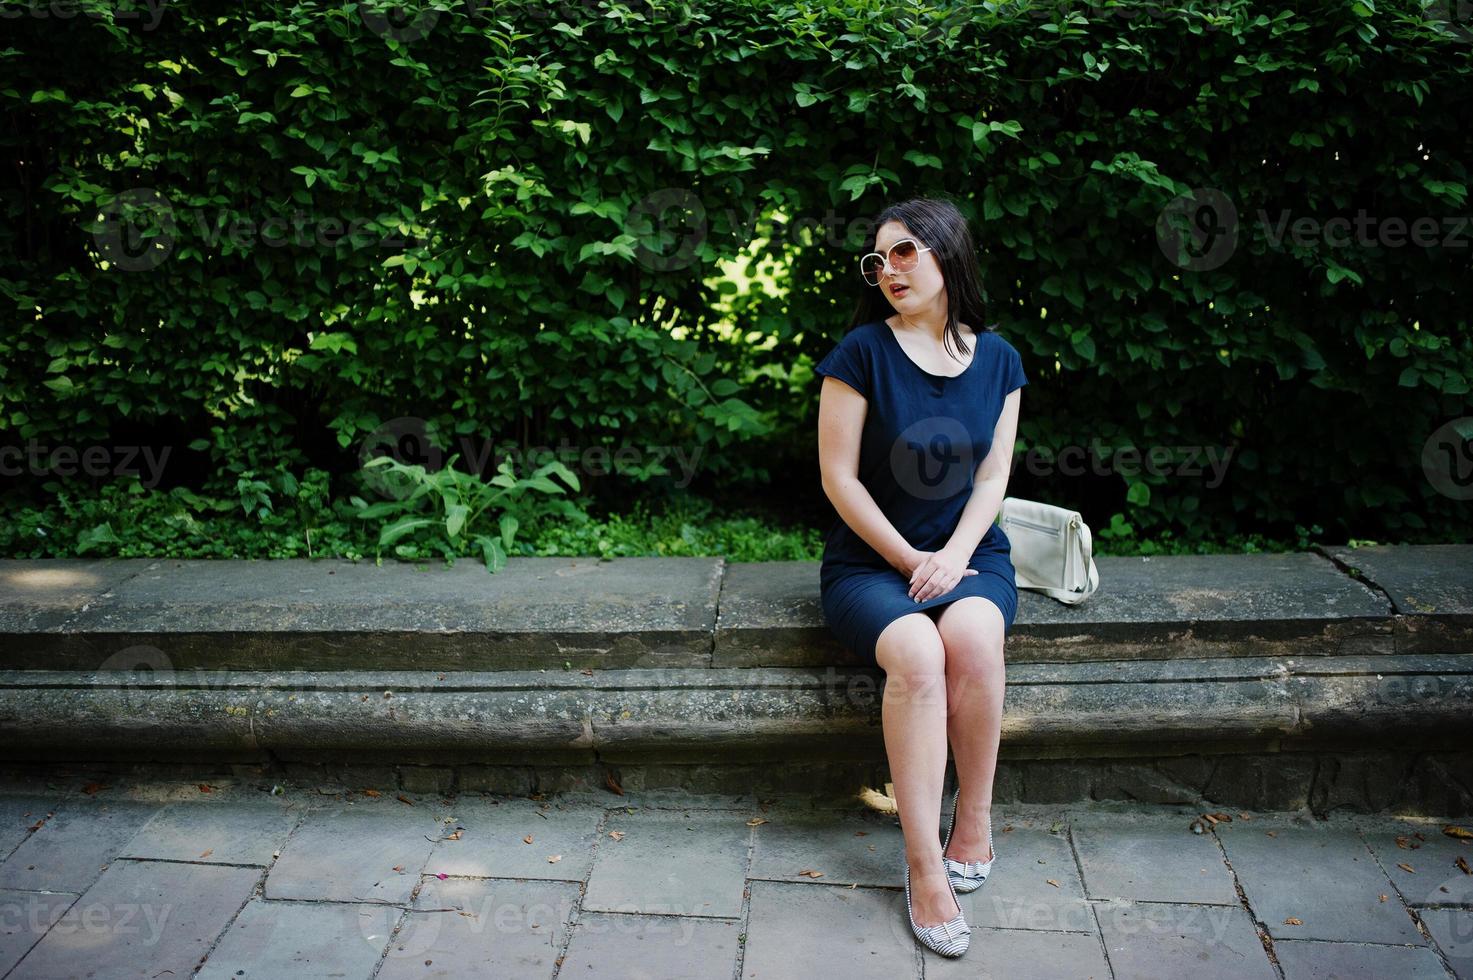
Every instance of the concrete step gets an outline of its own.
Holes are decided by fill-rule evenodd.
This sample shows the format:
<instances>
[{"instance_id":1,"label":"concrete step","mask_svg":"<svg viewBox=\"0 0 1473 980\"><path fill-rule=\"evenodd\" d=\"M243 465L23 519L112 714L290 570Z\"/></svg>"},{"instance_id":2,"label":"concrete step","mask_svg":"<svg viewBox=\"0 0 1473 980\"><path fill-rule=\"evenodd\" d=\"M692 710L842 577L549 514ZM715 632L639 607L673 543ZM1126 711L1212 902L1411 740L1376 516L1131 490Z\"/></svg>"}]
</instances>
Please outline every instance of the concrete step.
<instances>
[{"instance_id":1,"label":"concrete step","mask_svg":"<svg viewBox=\"0 0 1473 980\"><path fill-rule=\"evenodd\" d=\"M0 758L80 762L189 760L299 766L398 765L456 770L487 766L529 781L597 778L610 767L704 774L784 768L797 778L798 763L870 770L884 762L881 671L860 666L830 636L819 606L816 562L732 564L708 558L594 559L513 559L501 574L464 561L455 567L341 562L131 561L0 561ZM1063 781L1090 794L1121 759L1201 780L1224 755L1273 760L1302 782L1358 753L1394 750L1388 779L1426 783L1428 767L1447 775L1454 804L1473 787L1467 767L1438 761L1466 745L1473 709L1473 546L1328 549L1304 554L1100 558L1101 590L1077 607L1024 591L1009 645L1002 759L1066 764L1090 775Z\"/></svg>"}]
</instances>

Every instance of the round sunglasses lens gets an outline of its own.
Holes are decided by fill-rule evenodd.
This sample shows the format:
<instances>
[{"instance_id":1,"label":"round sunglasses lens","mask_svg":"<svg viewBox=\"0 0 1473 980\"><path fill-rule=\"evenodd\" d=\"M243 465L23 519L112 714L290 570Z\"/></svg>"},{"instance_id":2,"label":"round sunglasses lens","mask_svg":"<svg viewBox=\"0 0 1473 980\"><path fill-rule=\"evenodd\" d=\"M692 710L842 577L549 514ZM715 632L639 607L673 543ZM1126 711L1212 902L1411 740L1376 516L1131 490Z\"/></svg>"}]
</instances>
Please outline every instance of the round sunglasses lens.
<instances>
[{"instance_id":1,"label":"round sunglasses lens","mask_svg":"<svg viewBox=\"0 0 1473 980\"><path fill-rule=\"evenodd\" d=\"M866 257L861 266L864 277L870 284L877 284L883 265L883 261L878 255L872 255Z\"/></svg>"},{"instance_id":2,"label":"round sunglasses lens","mask_svg":"<svg viewBox=\"0 0 1473 980\"><path fill-rule=\"evenodd\" d=\"M908 272L914 270L918 256L917 245L911 241L907 240L896 244L890 254L890 260L893 267L899 272Z\"/></svg>"}]
</instances>

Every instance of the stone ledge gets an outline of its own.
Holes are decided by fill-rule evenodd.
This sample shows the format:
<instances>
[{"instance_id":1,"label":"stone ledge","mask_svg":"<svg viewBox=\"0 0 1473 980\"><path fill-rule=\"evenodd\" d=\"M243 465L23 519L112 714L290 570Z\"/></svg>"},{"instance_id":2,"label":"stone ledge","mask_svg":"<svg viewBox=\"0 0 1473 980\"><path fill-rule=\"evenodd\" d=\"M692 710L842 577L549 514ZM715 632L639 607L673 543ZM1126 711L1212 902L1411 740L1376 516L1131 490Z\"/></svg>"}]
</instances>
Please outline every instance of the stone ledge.
<instances>
[{"instance_id":1,"label":"stone ledge","mask_svg":"<svg viewBox=\"0 0 1473 980\"><path fill-rule=\"evenodd\" d=\"M145 663L161 670L427 670L444 671L853 666L855 661L833 638L821 614L817 562L728 563L718 558L514 558L495 576L468 560L453 567L337 561L200 561L108 560L0 561L0 668L51 670L127 669ZM1058 663L1097 660L1375 655L1473 651L1473 545L1448 545L1277 554L1098 558L1102 588L1084 604L1071 607L1024 589L1008 646L1010 663Z\"/></svg>"},{"instance_id":2,"label":"stone ledge","mask_svg":"<svg viewBox=\"0 0 1473 980\"><path fill-rule=\"evenodd\" d=\"M412 671L144 672L0 671L0 740L4 757L87 761L146 758L292 761L367 758L406 764L740 763L766 759L883 760L880 706L885 679L866 669L732 668L692 670L417 672ZM1172 754L1379 744L1394 737L1399 747L1462 745L1473 728L1473 658L1454 655L1288 659L1262 658L1009 665L1003 731L1005 755Z\"/></svg>"}]
</instances>

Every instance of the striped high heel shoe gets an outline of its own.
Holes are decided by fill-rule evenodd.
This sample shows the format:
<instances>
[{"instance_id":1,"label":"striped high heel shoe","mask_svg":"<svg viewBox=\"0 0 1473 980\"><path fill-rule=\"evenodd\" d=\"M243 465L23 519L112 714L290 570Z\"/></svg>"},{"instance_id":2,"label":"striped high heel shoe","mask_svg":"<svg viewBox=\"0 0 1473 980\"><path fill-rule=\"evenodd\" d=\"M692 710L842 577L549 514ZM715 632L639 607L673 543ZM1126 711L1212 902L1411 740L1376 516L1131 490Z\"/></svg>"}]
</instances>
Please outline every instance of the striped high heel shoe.
<instances>
[{"instance_id":1,"label":"striped high heel shoe","mask_svg":"<svg viewBox=\"0 0 1473 980\"><path fill-rule=\"evenodd\" d=\"M947 876L953 899L957 903L958 914L952 919L937 925L925 927L918 926L914 919L911 895L911 883L910 867L907 860L905 871L905 891L908 915L912 931L921 942L936 952L949 957L960 957L969 949L971 928L967 924L959 903L956 899L956 889L951 884L951 876Z\"/></svg>"},{"instance_id":2,"label":"striped high heel shoe","mask_svg":"<svg viewBox=\"0 0 1473 980\"><path fill-rule=\"evenodd\" d=\"M953 811L950 825L943 846L943 862L948 874L948 878L957 892L969 893L982 886L989 875L997 856L993 847L991 822L989 819L988 838L988 847L993 859L986 861L962 862L945 857L945 851L955 826L960 787L958 787L953 798Z\"/></svg>"}]
</instances>

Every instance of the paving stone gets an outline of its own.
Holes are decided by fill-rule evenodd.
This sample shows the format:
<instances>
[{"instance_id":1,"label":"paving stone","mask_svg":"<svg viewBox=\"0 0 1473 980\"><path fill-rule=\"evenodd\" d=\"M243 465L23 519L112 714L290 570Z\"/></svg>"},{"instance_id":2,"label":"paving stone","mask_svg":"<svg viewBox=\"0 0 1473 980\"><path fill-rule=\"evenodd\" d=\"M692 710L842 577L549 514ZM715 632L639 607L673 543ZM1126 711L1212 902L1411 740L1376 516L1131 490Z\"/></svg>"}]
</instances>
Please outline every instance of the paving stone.
<instances>
[{"instance_id":1,"label":"paving stone","mask_svg":"<svg viewBox=\"0 0 1473 980\"><path fill-rule=\"evenodd\" d=\"M1274 944L1275 953L1283 971L1285 980L1350 980L1363 977L1394 977L1400 980L1446 980L1446 973L1435 951L1428 947L1414 947L1311 941L1277 940Z\"/></svg>"},{"instance_id":2,"label":"paving stone","mask_svg":"<svg viewBox=\"0 0 1473 980\"><path fill-rule=\"evenodd\" d=\"M97 879L103 868L159 810L158 806L121 801L103 801L86 797L61 804L49 819L14 850L0 867L0 888L16 888L32 890L83 892Z\"/></svg>"},{"instance_id":3,"label":"paving stone","mask_svg":"<svg viewBox=\"0 0 1473 980\"><path fill-rule=\"evenodd\" d=\"M579 898L579 885L569 882L426 878L412 909L391 942L377 980L432 977L471 980L503 977L530 980L553 977L557 957L568 938L569 924Z\"/></svg>"},{"instance_id":4,"label":"paving stone","mask_svg":"<svg viewBox=\"0 0 1473 980\"><path fill-rule=\"evenodd\" d=\"M1252 909L1275 939L1282 938L1421 945L1425 943L1395 890L1355 828L1342 822L1324 828L1302 819L1258 819L1219 824L1215 829ZM1285 923L1289 917L1299 919L1300 925Z\"/></svg>"},{"instance_id":5,"label":"paving stone","mask_svg":"<svg viewBox=\"0 0 1473 980\"><path fill-rule=\"evenodd\" d=\"M8 855L28 837L33 826L46 819L48 815L59 807L64 794L59 791L53 796L29 793L13 794L0 794L0 860Z\"/></svg>"},{"instance_id":6,"label":"paving stone","mask_svg":"<svg viewBox=\"0 0 1473 980\"><path fill-rule=\"evenodd\" d=\"M175 863L119 861L111 865L46 933L9 976L10 980L53 980L77 977L188 977L249 896L262 875L259 869Z\"/></svg>"},{"instance_id":7,"label":"paving stone","mask_svg":"<svg viewBox=\"0 0 1473 980\"><path fill-rule=\"evenodd\" d=\"M1459 980L1473 980L1473 910L1447 908L1422 910L1417 913L1430 932L1434 941L1452 967Z\"/></svg>"},{"instance_id":8,"label":"paving stone","mask_svg":"<svg viewBox=\"0 0 1473 980\"><path fill-rule=\"evenodd\" d=\"M582 913L574 930L573 938L559 972L560 980L575 978L612 978L616 980L644 980L656 977L677 977L692 980L728 980L734 974L743 926L739 920L701 919L683 916L649 916L606 913Z\"/></svg>"},{"instance_id":9,"label":"paving stone","mask_svg":"<svg viewBox=\"0 0 1473 980\"><path fill-rule=\"evenodd\" d=\"M795 812L790 809L784 812L770 811L766 823L755 826L751 878L803 882L816 879L798 873L810 869L823 873L819 881L831 884L862 884L888 887L903 886L905 837L892 816L851 811L847 813Z\"/></svg>"},{"instance_id":10,"label":"paving stone","mask_svg":"<svg viewBox=\"0 0 1473 980\"><path fill-rule=\"evenodd\" d=\"M5 976L77 899L78 895L71 893L0 890L0 977Z\"/></svg>"},{"instance_id":11,"label":"paving stone","mask_svg":"<svg viewBox=\"0 0 1473 980\"><path fill-rule=\"evenodd\" d=\"M1382 868L1401 892L1405 902L1412 907L1450 905L1473 905L1473 875L1465 874L1456 863L1460 858L1473 869L1473 841L1454 838L1441 833L1446 821L1433 822L1367 817L1357 820L1362 836L1379 861ZM1398 837L1408 846L1397 845ZM1407 872L1402 863L1413 869Z\"/></svg>"},{"instance_id":12,"label":"paving stone","mask_svg":"<svg viewBox=\"0 0 1473 980\"><path fill-rule=\"evenodd\" d=\"M645 809L630 814L623 810L611 812L606 820L582 907L597 911L730 917L740 917L750 834L745 815L739 811L665 811ZM622 839L611 839L610 832L622 831Z\"/></svg>"},{"instance_id":13,"label":"paving stone","mask_svg":"<svg viewBox=\"0 0 1473 980\"><path fill-rule=\"evenodd\" d=\"M1239 906L1114 901L1099 903L1095 909L1108 957L1116 980L1156 978L1167 980L1189 977L1199 980L1276 980L1276 975L1250 916Z\"/></svg>"},{"instance_id":14,"label":"paving stone","mask_svg":"<svg viewBox=\"0 0 1473 980\"><path fill-rule=\"evenodd\" d=\"M428 806L408 807L396 800L336 803L307 814L296 832L287 843L266 879L265 896L272 899L316 899L328 901L371 901L407 903L440 830L436 811Z\"/></svg>"},{"instance_id":15,"label":"paving stone","mask_svg":"<svg viewBox=\"0 0 1473 980\"><path fill-rule=\"evenodd\" d=\"M121 851L121 856L226 864L270 865L275 851L281 849L304 812L301 806L262 800L245 800L236 803L215 801L170 804L150 819Z\"/></svg>"},{"instance_id":16,"label":"paving stone","mask_svg":"<svg viewBox=\"0 0 1473 980\"><path fill-rule=\"evenodd\" d=\"M499 802L485 797L463 797L455 801L447 816L455 819L442 827L441 840L435 845L425 871L458 876L585 881L592 863L602 809L590 806L545 805L531 800L508 800ZM459 840L442 839L459 830ZM555 863L548 859L560 855ZM523 839L532 836L530 845Z\"/></svg>"},{"instance_id":17,"label":"paving stone","mask_svg":"<svg viewBox=\"0 0 1473 980\"><path fill-rule=\"evenodd\" d=\"M949 980L954 977L975 980L1110 980L1111 976L1099 935L1094 933L1039 931L1024 929L997 929L974 924L969 951L959 959L946 959L927 952L925 962L925 980Z\"/></svg>"},{"instance_id":18,"label":"paving stone","mask_svg":"<svg viewBox=\"0 0 1473 980\"><path fill-rule=\"evenodd\" d=\"M834 886L815 883L797 884L758 880L751 883L750 907L742 977L751 980L830 976L841 970L845 980L887 980L917 976L916 955L920 944L909 927L903 890Z\"/></svg>"},{"instance_id":19,"label":"paving stone","mask_svg":"<svg viewBox=\"0 0 1473 980\"><path fill-rule=\"evenodd\" d=\"M958 898L970 924L1002 929L1094 932L1098 931L1065 833L1026 828L1012 821L997 824L994 835L995 864L982 888Z\"/></svg>"},{"instance_id":20,"label":"paving stone","mask_svg":"<svg viewBox=\"0 0 1473 980\"><path fill-rule=\"evenodd\" d=\"M1101 898L1201 904L1236 904L1238 900L1231 874L1214 839L1209 834L1193 834L1189 827L1195 813L1185 811L1178 813L1113 816L1101 815L1072 822L1072 835L1083 871L1085 889L1090 898Z\"/></svg>"},{"instance_id":21,"label":"paving stone","mask_svg":"<svg viewBox=\"0 0 1473 980\"><path fill-rule=\"evenodd\" d=\"M278 980L284 978L299 980L367 980L388 943L393 926L404 913L398 908L384 905L319 902L278 902L254 898L246 904L214 949L194 980Z\"/></svg>"}]
</instances>

